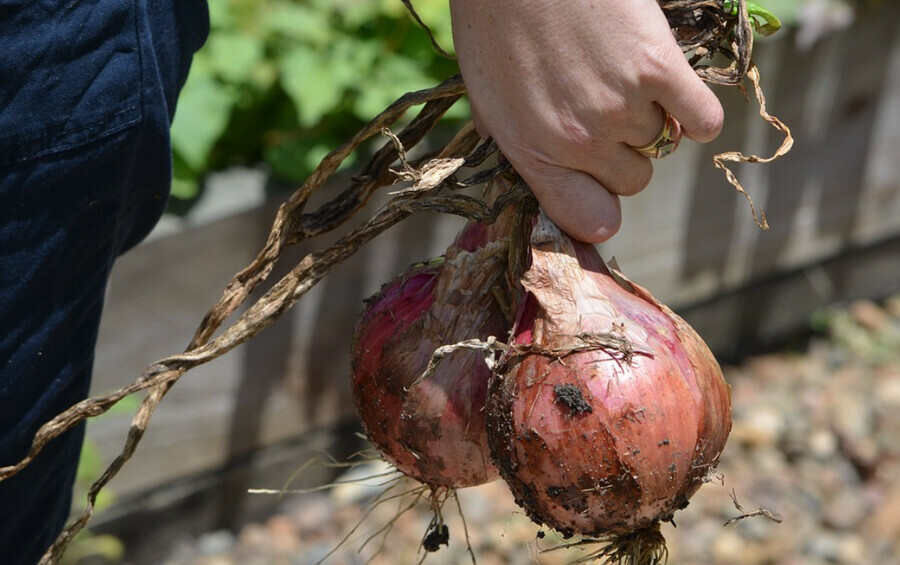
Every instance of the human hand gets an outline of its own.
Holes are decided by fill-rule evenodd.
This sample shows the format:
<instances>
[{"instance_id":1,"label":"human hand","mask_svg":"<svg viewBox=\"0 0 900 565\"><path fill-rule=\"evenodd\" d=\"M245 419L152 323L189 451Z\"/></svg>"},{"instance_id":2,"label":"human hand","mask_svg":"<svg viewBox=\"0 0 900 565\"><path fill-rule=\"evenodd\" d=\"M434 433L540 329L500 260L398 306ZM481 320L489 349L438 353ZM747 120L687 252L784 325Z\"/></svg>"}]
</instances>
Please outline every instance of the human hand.
<instances>
[{"instance_id":1,"label":"human hand","mask_svg":"<svg viewBox=\"0 0 900 565\"><path fill-rule=\"evenodd\" d=\"M664 118L660 106L681 123L685 136L704 143L717 137L723 122L723 110L716 96L694 73L673 37L666 19L655 0L450 0L454 39L461 69L469 94L475 124L482 136L491 136L534 192L543 209L565 231L577 239L598 244L615 234L621 223L620 197L644 190L653 174L651 160L632 149L653 139L662 128Z\"/></svg>"}]
</instances>

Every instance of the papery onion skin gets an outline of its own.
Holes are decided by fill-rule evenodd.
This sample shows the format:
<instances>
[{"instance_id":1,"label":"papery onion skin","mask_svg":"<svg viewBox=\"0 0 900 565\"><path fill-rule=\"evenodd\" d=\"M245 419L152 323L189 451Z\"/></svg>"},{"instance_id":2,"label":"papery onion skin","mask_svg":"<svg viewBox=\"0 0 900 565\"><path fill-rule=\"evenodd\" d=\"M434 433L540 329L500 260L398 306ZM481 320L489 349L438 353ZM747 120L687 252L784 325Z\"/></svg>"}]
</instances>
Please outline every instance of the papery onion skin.
<instances>
[{"instance_id":1,"label":"papery onion skin","mask_svg":"<svg viewBox=\"0 0 900 565\"><path fill-rule=\"evenodd\" d=\"M433 374L417 383L436 349L470 339L507 338L510 324L497 302L493 291L503 278L507 249L507 241L494 239L503 227L469 223L442 260L417 266L384 286L368 303L358 322L352 353L352 391L358 414L370 438L387 460L404 473L429 486L459 488L481 484L496 479L499 473L490 460L487 444L483 410L490 373L481 352L461 351L446 356Z\"/></svg>"},{"instance_id":2,"label":"papery onion skin","mask_svg":"<svg viewBox=\"0 0 900 565\"><path fill-rule=\"evenodd\" d=\"M514 345L490 388L486 408L491 454L518 502L533 520L567 534L606 536L623 534L650 527L684 507L718 461L731 427L730 390L713 355L692 328L638 285L611 274L593 246L569 239L542 213L532 235L532 265L522 280L528 295L516 321Z\"/></svg>"}]
</instances>

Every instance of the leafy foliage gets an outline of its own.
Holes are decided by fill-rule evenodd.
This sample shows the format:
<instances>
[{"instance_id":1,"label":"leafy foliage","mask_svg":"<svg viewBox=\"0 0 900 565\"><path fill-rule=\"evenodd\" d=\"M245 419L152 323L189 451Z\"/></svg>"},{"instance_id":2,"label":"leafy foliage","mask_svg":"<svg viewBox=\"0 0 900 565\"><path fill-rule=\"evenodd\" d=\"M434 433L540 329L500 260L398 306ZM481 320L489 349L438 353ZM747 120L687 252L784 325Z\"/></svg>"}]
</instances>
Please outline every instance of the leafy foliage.
<instances>
[{"instance_id":1,"label":"leafy foliage","mask_svg":"<svg viewBox=\"0 0 900 565\"><path fill-rule=\"evenodd\" d=\"M399 0L211 0L210 9L212 31L208 42L195 57L191 73L182 93L172 131L175 175L173 197L187 201L199 195L202 177L207 172L234 164L266 162L276 180L292 184L304 179L326 153L356 132L361 126L405 92L429 87L458 72L456 63L437 56L426 33L418 27ZM445 50L453 47L447 0L416 0L415 7ZM453 116L462 118L465 110L460 108Z\"/></svg>"}]
</instances>

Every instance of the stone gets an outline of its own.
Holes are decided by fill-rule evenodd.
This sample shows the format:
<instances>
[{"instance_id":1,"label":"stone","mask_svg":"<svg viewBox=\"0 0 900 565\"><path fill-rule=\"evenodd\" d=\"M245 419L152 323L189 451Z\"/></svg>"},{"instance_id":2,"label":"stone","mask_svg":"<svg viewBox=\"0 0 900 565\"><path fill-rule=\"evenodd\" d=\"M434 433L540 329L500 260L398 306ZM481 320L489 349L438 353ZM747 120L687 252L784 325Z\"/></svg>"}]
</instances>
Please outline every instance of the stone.
<instances>
[{"instance_id":1,"label":"stone","mask_svg":"<svg viewBox=\"0 0 900 565\"><path fill-rule=\"evenodd\" d=\"M763 406L758 406L753 409L742 413L740 417L734 420L730 441L738 441L753 447L763 447L770 446L776 443L784 429L784 417L777 410Z\"/></svg>"},{"instance_id":2,"label":"stone","mask_svg":"<svg viewBox=\"0 0 900 565\"><path fill-rule=\"evenodd\" d=\"M808 452L813 456L820 459L826 459L832 456L836 453L838 446L838 441L834 434L829 430L825 429L819 429L809 435L807 443Z\"/></svg>"},{"instance_id":3,"label":"stone","mask_svg":"<svg viewBox=\"0 0 900 565\"><path fill-rule=\"evenodd\" d=\"M804 550L809 553L810 556L818 558L818 560L826 562L839 562L841 551L841 538L837 533L828 531L822 531L813 535L806 541Z\"/></svg>"},{"instance_id":4,"label":"stone","mask_svg":"<svg viewBox=\"0 0 900 565\"><path fill-rule=\"evenodd\" d=\"M826 502L822 515L822 521L827 526L839 530L850 530L859 525L869 513L870 509L866 499L852 490L843 490L836 493L831 499Z\"/></svg>"},{"instance_id":5,"label":"stone","mask_svg":"<svg viewBox=\"0 0 900 565\"><path fill-rule=\"evenodd\" d=\"M391 465L385 461L378 459L363 464L357 465L341 475L335 482L330 494L338 505L361 504L375 499L393 484L388 480L390 474L395 473L399 476L399 472Z\"/></svg>"},{"instance_id":6,"label":"stone","mask_svg":"<svg viewBox=\"0 0 900 565\"><path fill-rule=\"evenodd\" d=\"M883 496L871 515L865 522L862 530L871 532L879 537L895 540L900 540L900 478L898 478L894 487L890 492Z\"/></svg>"},{"instance_id":7,"label":"stone","mask_svg":"<svg viewBox=\"0 0 900 565\"><path fill-rule=\"evenodd\" d=\"M900 320L900 293L896 293L890 297L886 300L884 306L886 311L893 317L898 320Z\"/></svg>"},{"instance_id":8,"label":"stone","mask_svg":"<svg viewBox=\"0 0 900 565\"><path fill-rule=\"evenodd\" d=\"M733 529L723 529L712 541L711 553L715 563L745 563L746 544L739 533Z\"/></svg>"},{"instance_id":9,"label":"stone","mask_svg":"<svg viewBox=\"0 0 900 565\"><path fill-rule=\"evenodd\" d=\"M856 323L870 331L875 332L881 332L892 324L891 316L881 306L870 300L861 299L855 301L849 306L848 310L851 317Z\"/></svg>"},{"instance_id":10,"label":"stone","mask_svg":"<svg viewBox=\"0 0 900 565\"><path fill-rule=\"evenodd\" d=\"M298 535L297 526L287 515L276 515L269 518L266 522L270 542L274 550L283 554L288 554L296 551L300 545L300 541Z\"/></svg>"},{"instance_id":11,"label":"stone","mask_svg":"<svg viewBox=\"0 0 900 565\"><path fill-rule=\"evenodd\" d=\"M887 414L893 414L894 418L900 419L900 416L896 415L900 409L900 371L896 372L881 374L879 380L876 384L875 393L875 400L885 411L894 411Z\"/></svg>"},{"instance_id":12,"label":"stone","mask_svg":"<svg viewBox=\"0 0 900 565\"><path fill-rule=\"evenodd\" d=\"M204 534L197 539L196 544L196 548L199 553L206 556L219 554L229 552L234 546L236 541L234 535L231 531L223 529Z\"/></svg>"}]
</instances>

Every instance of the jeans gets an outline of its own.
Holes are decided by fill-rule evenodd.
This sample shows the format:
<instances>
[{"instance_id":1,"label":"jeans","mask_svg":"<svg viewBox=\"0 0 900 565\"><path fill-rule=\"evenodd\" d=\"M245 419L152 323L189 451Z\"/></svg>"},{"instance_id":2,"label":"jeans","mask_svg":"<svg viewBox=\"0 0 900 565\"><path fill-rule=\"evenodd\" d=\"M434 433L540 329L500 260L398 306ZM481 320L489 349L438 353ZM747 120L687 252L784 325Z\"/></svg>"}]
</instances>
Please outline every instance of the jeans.
<instances>
[{"instance_id":1,"label":"jeans","mask_svg":"<svg viewBox=\"0 0 900 565\"><path fill-rule=\"evenodd\" d=\"M192 56L210 32L206 0L1 0L0 5L0 466L13 465L26 454L40 425L87 395L105 288L115 258L145 237L165 208L171 183L172 163L169 130L179 91L186 79ZM0 484L0 564L34 565L63 527L70 509L72 487L83 435L82 426L51 442L25 470Z\"/></svg>"}]
</instances>

